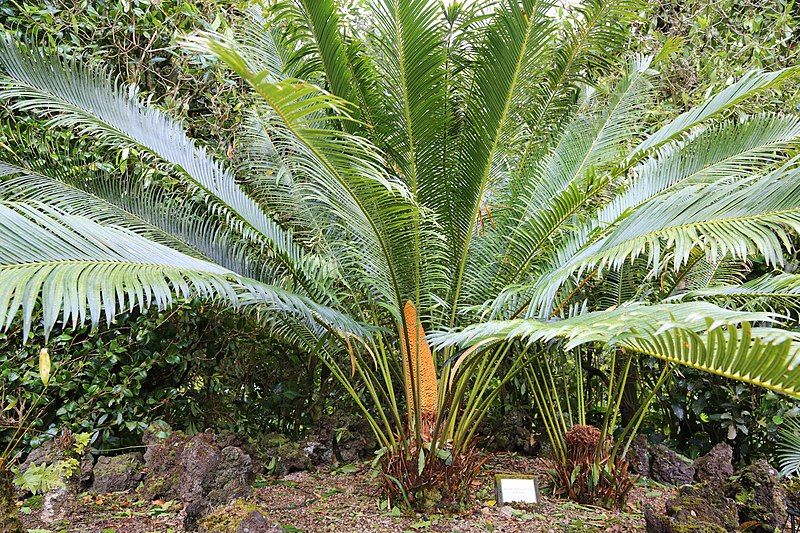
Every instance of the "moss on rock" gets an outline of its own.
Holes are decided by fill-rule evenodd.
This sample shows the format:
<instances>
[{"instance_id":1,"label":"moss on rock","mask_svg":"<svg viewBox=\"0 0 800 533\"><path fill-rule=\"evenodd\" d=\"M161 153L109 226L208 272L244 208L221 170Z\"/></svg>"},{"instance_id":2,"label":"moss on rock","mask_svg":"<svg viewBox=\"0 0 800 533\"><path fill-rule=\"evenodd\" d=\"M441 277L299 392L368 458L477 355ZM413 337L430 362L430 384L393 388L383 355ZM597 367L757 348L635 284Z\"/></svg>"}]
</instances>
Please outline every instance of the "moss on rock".
<instances>
[{"instance_id":1,"label":"moss on rock","mask_svg":"<svg viewBox=\"0 0 800 533\"><path fill-rule=\"evenodd\" d=\"M198 523L198 529L199 533L236 533L242 521L246 518L254 511L258 511L257 505L251 501L243 499L238 499L225 506L218 509L202 518Z\"/></svg>"}]
</instances>

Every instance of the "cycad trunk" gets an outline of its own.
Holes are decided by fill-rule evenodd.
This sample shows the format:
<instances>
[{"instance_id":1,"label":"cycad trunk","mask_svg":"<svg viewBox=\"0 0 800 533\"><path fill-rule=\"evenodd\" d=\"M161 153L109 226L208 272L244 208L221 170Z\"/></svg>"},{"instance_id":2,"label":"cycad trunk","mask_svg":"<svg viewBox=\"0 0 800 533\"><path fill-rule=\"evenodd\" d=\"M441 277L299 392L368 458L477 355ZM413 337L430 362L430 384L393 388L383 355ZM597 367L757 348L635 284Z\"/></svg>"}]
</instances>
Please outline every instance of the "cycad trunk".
<instances>
[{"instance_id":1,"label":"cycad trunk","mask_svg":"<svg viewBox=\"0 0 800 533\"><path fill-rule=\"evenodd\" d=\"M425 333L418 319L416 308L411 301L407 301L403 308L405 324L409 331L405 333L401 342L401 350L403 361L409 421L411 428L416 424L416 406L419 405L420 414L419 418L420 424L419 432L425 439L430 439L436 423L438 408L438 390L436 369L431 349L426 339Z\"/></svg>"},{"instance_id":2,"label":"cycad trunk","mask_svg":"<svg viewBox=\"0 0 800 533\"><path fill-rule=\"evenodd\" d=\"M12 482L13 478L12 472L8 469L4 460L0 460L0 530L4 533L23 533L25 530L19 517L14 496L14 491Z\"/></svg>"}]
</instances>

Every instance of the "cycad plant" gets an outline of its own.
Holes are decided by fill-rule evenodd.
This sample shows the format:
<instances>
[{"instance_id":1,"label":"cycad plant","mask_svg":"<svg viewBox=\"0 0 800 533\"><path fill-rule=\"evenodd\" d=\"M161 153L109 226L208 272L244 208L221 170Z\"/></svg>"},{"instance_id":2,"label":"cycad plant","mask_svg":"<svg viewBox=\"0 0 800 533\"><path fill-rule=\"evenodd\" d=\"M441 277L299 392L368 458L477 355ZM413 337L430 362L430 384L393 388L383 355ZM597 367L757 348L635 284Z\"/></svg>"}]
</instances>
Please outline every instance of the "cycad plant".
<instances>
[{"instance_id":1,"label":"cycad plant","mask_svg":"<svg viewBox=\"0 0 800 533\"><path fill-rule=\"evenodd\" d=\"M800 394L797 336L777 325L770 303L798 298L798 279L781 273L747 284L684 290L698 264L760 257L777 270L800 224L800 171L791 157L800 139L800 119L787 115L747 115L739 104L795 75L795 70L752 73L658 128L651 118L655 57L623 58L629 23L644 6L633 0L589 0L565 9L544 1L375 0L353 3L330 0L280 0L255 10L224 34L199 34L184 40L187 51L215 58L247 86L248 117L226 160L189 138L180 124L99 69L42 53L7 39L0 48L1 96L17 113L32 113L97 140L111 156L121 150L139 163L124 176L54 171L55 165L31 165L21 144L7 152L0 183L0 325L43 319L47 332L58 323L109 320L123 307L170 304L176 296L206 298L247 309L276 335L321 358L362 409L383 451L388 492L414 506L430 499L434 479L458 493L475 470L471 450L477 428L503 384L553 349L553 339L566 338L563 350L586 344L627 357L645 355L795 395ZM741 299L754 308L740 311Z\"/></svg>"}]
</instances>

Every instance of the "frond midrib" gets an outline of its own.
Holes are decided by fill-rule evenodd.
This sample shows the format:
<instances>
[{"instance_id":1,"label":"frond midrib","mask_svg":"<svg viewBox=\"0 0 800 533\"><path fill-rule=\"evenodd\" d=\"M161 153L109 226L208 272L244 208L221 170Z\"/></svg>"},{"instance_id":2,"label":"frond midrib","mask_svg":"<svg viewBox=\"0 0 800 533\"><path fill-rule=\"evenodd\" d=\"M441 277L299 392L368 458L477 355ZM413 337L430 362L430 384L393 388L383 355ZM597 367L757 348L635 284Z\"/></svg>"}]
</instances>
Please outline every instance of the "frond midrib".
<instances>
[{"instance_id":1,"label":"frond midrib","mask_svg":"<svg viewBox=\"0 0 800 533\"><path fill-rule=\"evenodd\" d=\"M18 263L0 263L0 269L5 270L10 270L18 268L24 268L32 266L39 266L44 267L49 266L72 265L133 265L163 270L173 270L177 272L190 272L212 276L223 277L230 279L241 280L242 276L232 271L222 272L213 272L197 268L187 267L165 264L123 259L51 259L53 260L30 261L26 261ZM210 266L215 266L219 268L223 268L216 264L209 262Z\"/></svg>"}]
</instances>

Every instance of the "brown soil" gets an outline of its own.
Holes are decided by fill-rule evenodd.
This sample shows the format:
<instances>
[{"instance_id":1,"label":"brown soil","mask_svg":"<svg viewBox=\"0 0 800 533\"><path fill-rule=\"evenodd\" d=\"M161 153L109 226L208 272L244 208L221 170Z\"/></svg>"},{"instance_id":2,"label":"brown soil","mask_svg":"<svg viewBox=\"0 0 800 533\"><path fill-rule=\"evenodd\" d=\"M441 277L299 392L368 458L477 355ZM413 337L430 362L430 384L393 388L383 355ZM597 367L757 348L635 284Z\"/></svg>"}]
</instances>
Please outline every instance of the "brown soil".
<instances>
[{"instance_id":1,"label":"brown soil","mask_svg":"<svg viewBox=\"0 0 800 533\"><path fill-rule=\"evenodd\" d=\"M246 502L234 502L214 514L222 520L235 516L242 516L256 508L274 527L271 531L302 532L406 532L425 531L448 532L522 532L606 531L615 532L644 531L644 521L640 510L644 502L663 508L664 500L671 495L671 489L661 486L646 486L641 484L635 488L626 512L619 513L543 496L543 502L538 505L497 506L494 500L494 474L501 473L535 474L541 481L547 478L540 460L509 454L496 454L489 459L474 490L475 500L471 507L456 515L402 515L396 510L387 509L379 497L378 485L367 463L338 469L294 473L279 479L265 480L259 483L253 498ZM78 510L64 523L44 525L38 521L36 509L23 518L26 528L40 528L51 532L112 533L182 533L180 507L176 502L143 501L134 494L121 493L113 495L80 495Z\"/></svg>"}]
</instances>

